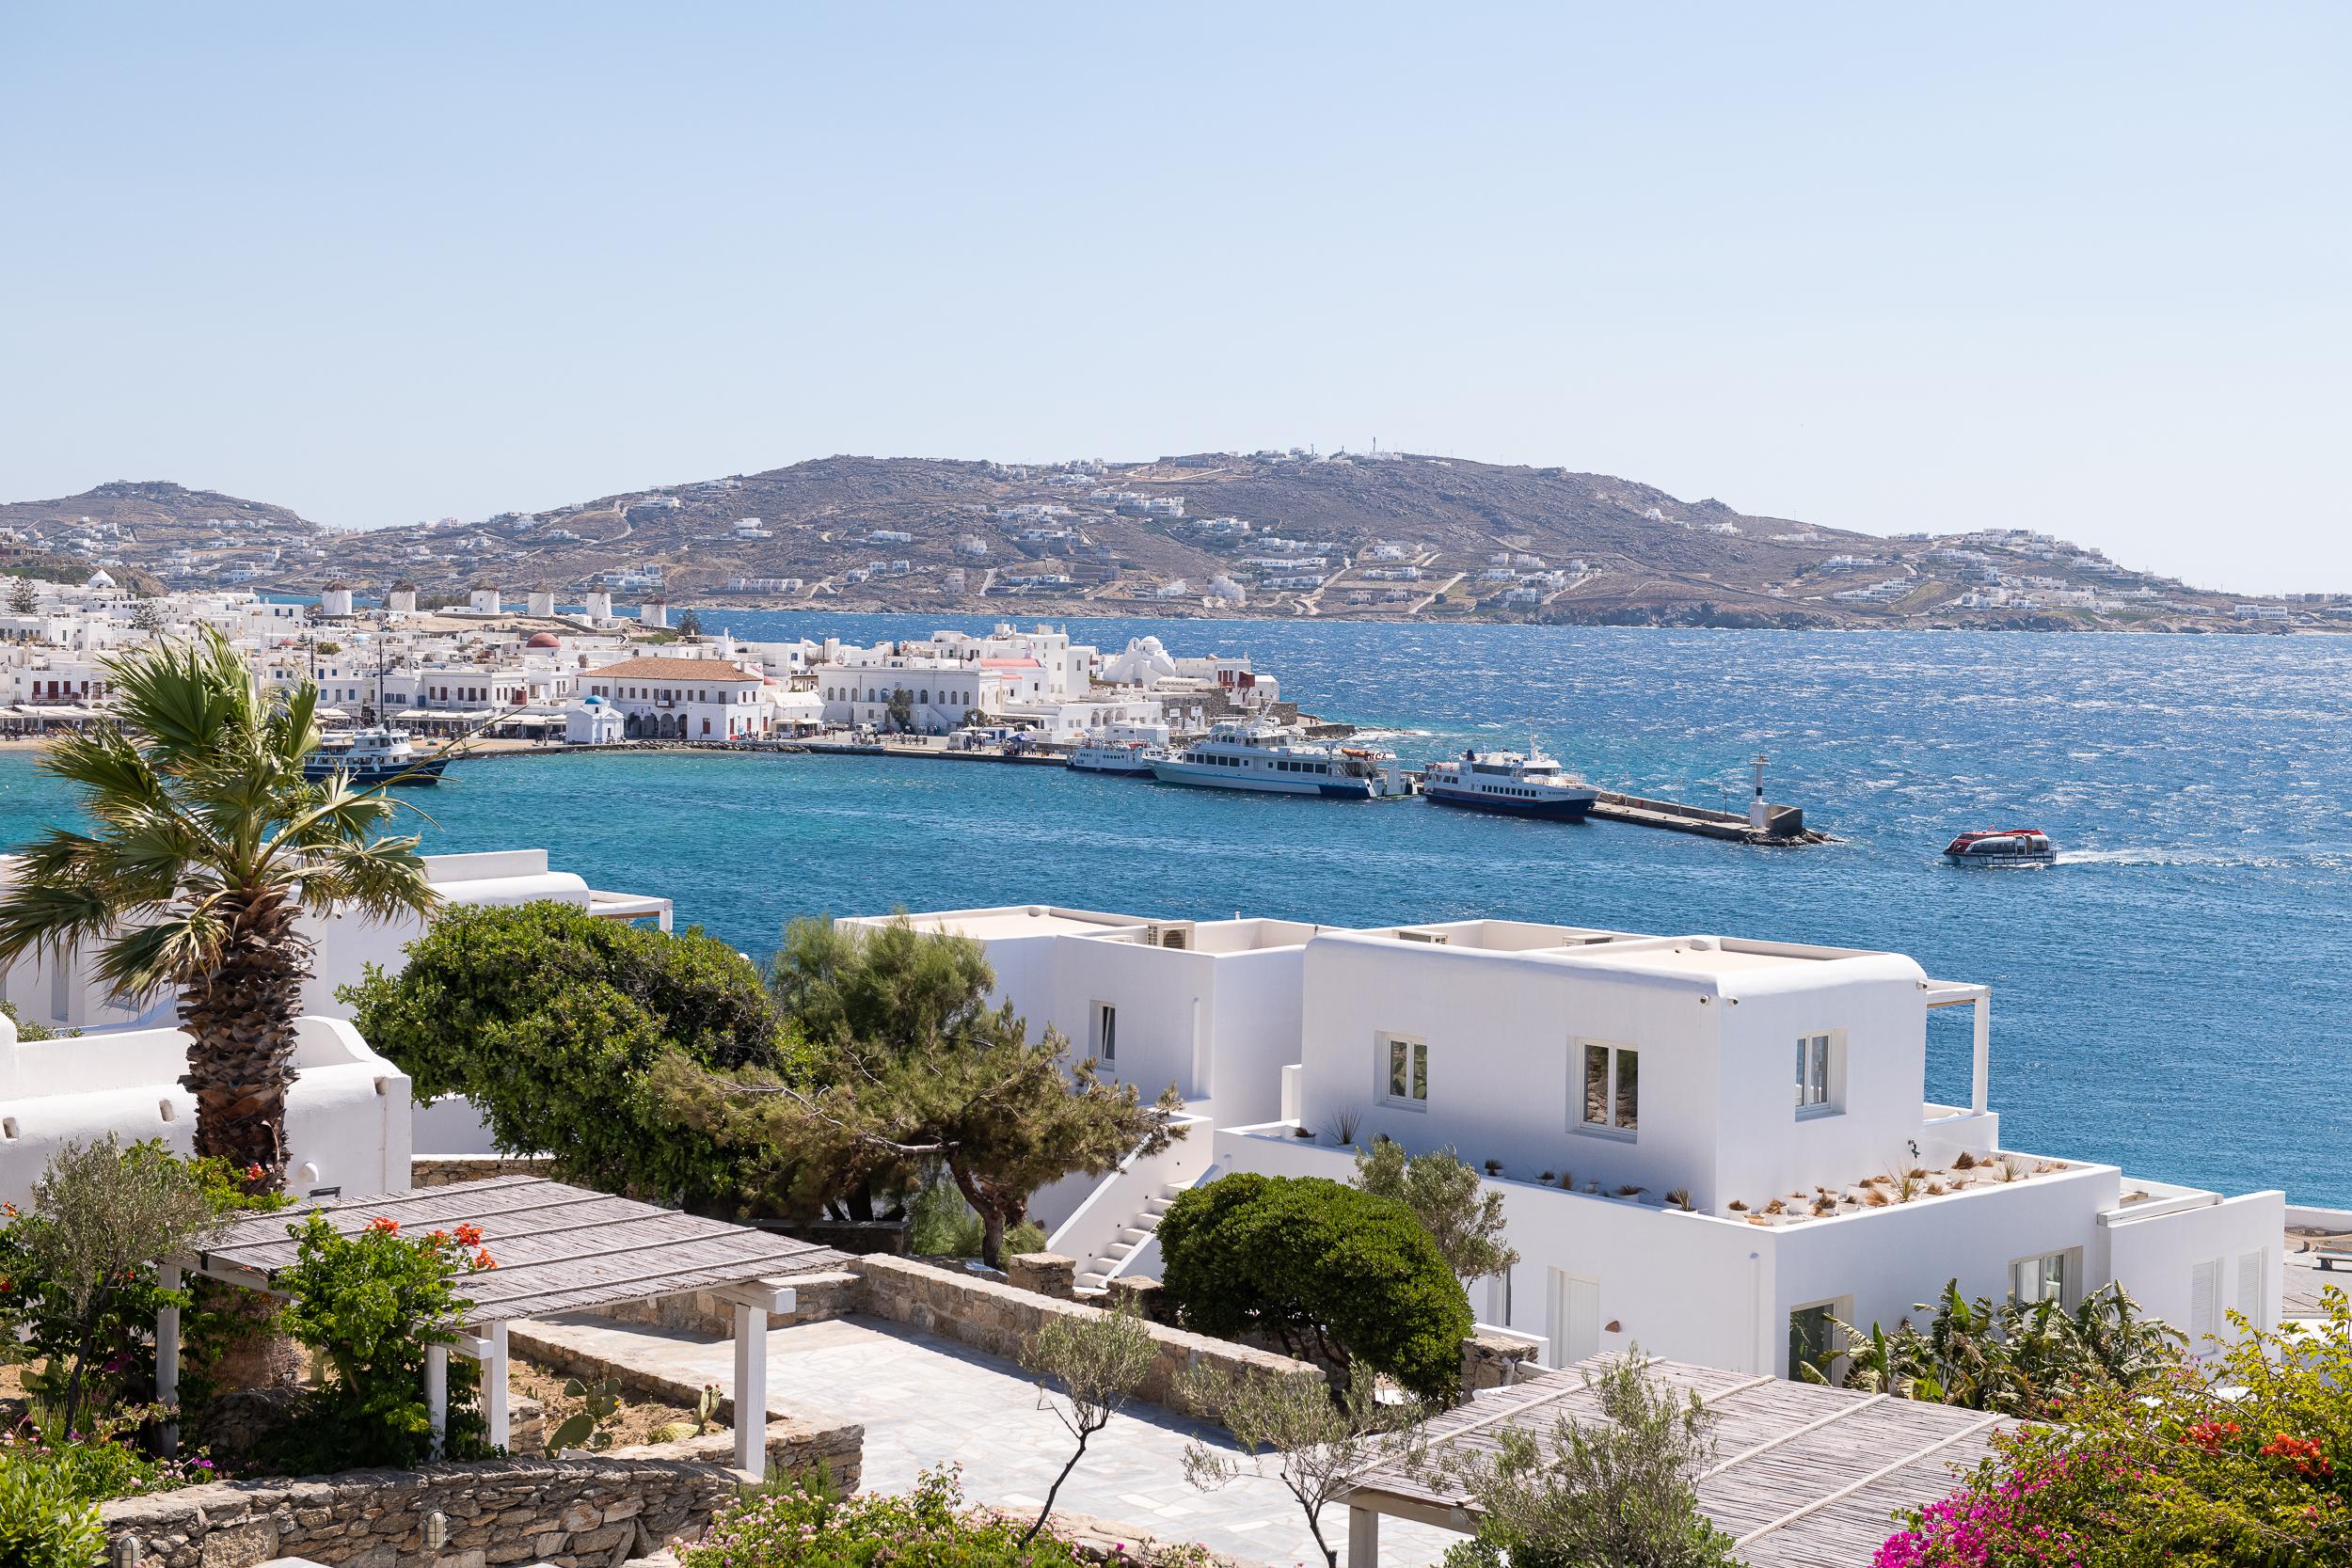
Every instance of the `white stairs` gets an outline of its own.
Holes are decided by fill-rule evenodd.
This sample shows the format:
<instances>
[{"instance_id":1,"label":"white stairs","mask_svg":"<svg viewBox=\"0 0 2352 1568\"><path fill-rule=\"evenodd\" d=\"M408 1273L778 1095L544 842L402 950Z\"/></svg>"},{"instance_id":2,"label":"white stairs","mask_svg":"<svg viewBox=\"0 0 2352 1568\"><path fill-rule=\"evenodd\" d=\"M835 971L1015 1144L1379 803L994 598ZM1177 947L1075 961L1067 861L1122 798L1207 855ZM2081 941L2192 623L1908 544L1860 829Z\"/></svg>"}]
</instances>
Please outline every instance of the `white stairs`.
<instances>
[{"instance_id":1,"label":"white stairs","mask_svg":"<svg viewBox=\"0 0 2352 1568\"><path fill-rule=\"evenodd\" d=\"M1155 1233L1160 1222L1181 1191L1174 1186L1163 1186L1157 1194L1146 1200L1144 1212L1121 1227L1108 1245L1074 1278L1077 1290L1099 1292L1122 1271L1126 1260Z\"/></svg>"}]
</instances>

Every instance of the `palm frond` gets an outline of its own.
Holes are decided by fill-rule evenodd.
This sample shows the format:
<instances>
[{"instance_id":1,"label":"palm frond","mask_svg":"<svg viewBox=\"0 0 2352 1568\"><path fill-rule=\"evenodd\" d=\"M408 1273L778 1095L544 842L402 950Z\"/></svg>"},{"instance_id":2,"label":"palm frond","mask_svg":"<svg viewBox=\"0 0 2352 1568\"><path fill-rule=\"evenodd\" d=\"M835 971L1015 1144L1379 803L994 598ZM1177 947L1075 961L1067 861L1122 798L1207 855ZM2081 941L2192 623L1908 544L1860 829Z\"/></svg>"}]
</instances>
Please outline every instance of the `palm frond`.
<instances>
[{"instance_id":1,"label":"palm frond","mask_svg":"<svg viewBox=\"0 0 2352 1568\"><path fill-rule=\"evenodd\" d=\"M425 915L437 906L440 897L430 882L421 858L416 853L420 839L409 835L358 843L340 843L315 851L302 879L301 900L305 908L325 911L344 908L381 922L404 913Z\"/></svg>"},{"instance_id":2,"label":"palm frond","mask_svg":"<svg viewBox=\"0 0 2352 1568\"><path fill-rule=\"evenodd\" d=\"M126 735L103 727L59 736L44 748L36 766L82 790L85 809L104 820L124 810L151 809L166 801L161 781Z\"/></svg>"},{"instance_id":3,"label":"palm frond","mask_svg":"<svg viewBox=\"0 0 2352 1568\"><path fill-rule=\"evenodd\" d=\"M158 641L105 661L122 728L139 739L151 763L162 771L173 771L185 759L203 756L216 748L222 731L253 716L252 676L232 646L217 630L207 626L191 639Z\"/></svg>"},{"instance_id":4,"label":"palm frond","mask_svg":"<svg viewBox=\"0 0 2352 1568\"><path fill-rule=\"evenodd\" d=\"M115 927L118 908L103 892L76 882L25 880L13 885L0 900L0 965L10 963L28 953L64 954L87 940L105 934Z\"/></svg>"},{"instance_id":5,"label":"palm frond","mask_svg":"<svg viewBox=\"0 0 2352 1568\"><path fill-rule=\"evenodd\" d=\"M182 986L209 973L219 961L230 930L208 900L183 912L127 931L102 944L92 967L96 977L108 983L117 997L146 997L165 988Z\"/></svg>"}]
</instances>

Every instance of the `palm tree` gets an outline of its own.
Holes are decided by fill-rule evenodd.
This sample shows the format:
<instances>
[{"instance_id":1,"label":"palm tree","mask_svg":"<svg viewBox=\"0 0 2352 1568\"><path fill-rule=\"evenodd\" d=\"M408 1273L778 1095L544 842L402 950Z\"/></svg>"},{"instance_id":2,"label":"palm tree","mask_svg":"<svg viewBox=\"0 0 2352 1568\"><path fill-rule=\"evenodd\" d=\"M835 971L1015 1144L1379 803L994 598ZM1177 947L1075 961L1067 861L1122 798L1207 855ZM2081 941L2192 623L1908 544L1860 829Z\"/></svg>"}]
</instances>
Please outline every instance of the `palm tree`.
<instances>
[{"instance_id":1,"label":"palm tree","mask_svg":"<svg viewBox=\"0 0 2352 1568\"><path fill-rule=\"evenodd\" d=\"M123 999L176 990L179 1020L191 1037L183 1085L196 1097L195 1151L261 1170L256 1187L282 1191L285 1171L284 1101L293 1077L294 1024L314 950L297 919L344 911L377 920L430 910L435 900L413 836L371 836L396 808L379 788L355 792L342 774L306 783L304 758L320 744L316 688L307 682L288 695L262 693L236 651L209 627L193 640L156 641L106 663L119 728L95 728L53 741L40 766L76 786L89 828L55 828L24 851L16 881L0 895L0 966L30 951L63 957L91 945L94 974Z\"/></svg>"}]
</instances>

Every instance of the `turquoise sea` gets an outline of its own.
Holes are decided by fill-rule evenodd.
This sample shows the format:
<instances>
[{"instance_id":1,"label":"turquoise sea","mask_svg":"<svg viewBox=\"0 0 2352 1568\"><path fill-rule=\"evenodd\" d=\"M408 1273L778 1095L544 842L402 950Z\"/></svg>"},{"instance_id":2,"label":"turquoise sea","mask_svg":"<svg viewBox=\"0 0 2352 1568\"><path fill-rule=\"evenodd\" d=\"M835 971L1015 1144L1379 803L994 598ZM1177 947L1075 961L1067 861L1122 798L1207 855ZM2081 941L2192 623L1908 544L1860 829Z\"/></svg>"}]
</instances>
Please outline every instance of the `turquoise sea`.
<instances>
[{"instance_id":1,"label":"turquoise sea","mask_svg":"<svg viewBox=\"0 0 2352 1568\"><path fill-rule=\"evenodd\" d=\"M1413 801L1353 803L1192 791L1041 768L845 758L676 754L548 756L470 763L421 800L433 850L541 846L596 886L672 896L679 913L760 957L791 915L1041 901L1200 918L1243 911L1346 925L1487 914L1663 932L1724 933L1901 949L1937 976L1994 986L1993 1095L2011 1147L2124 1163L2135 1174L2352 1207L2352 638L1754 632L1103 620L1070 626L1104 648L1151 631L1178 652L1248 651L1311 712L1377 727L1408 758L1538 736L1601 784L1738 807L1750 752L1771 753L1771 792L1845 841L1819 848L1768 851L1621 826L1497 820ZM1936 853L1955 831L1997 823L2044 826L2065 849L2058 866L2029 871L1956 870ZM745 638L921 636L930 618L707 611ZM72 807L23 752L0 756L0 843L14 844ZM1964 1009L1950 1010L1932 1034L1931 1095L1964 1102L1969 1058Z\"/></svg>"}]
</instances>

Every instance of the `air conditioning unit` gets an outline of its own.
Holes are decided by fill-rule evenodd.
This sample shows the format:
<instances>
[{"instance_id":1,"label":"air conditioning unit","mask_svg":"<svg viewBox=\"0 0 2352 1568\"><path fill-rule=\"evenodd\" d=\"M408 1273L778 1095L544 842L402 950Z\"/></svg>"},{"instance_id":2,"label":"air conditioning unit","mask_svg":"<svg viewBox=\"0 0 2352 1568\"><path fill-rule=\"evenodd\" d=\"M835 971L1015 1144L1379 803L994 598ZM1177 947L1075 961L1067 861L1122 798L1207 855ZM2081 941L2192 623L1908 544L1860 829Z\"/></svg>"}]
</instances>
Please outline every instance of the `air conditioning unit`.
<instances>
[{"instance_id":1,"label":"air conditioning unit","mask_svg":"<svg viewBox=\"0 0 2352 1568\"><path fill-rule=\"evenodd\" d=\"M1190 927L1182 926L1170 926L1159 931L1156 944L1168 949L1189 950Z\"/></svg>"},{"instance_id":2,"label":"air conditioning unit","mask_svg":"<svg viewBox=\"0 0 2352 1568\"><path fill-rule=\"evenodd\" d=\"M1400 940L1440 945L1447 944L1449 940L1445 934L1406 929L1396 932Z\"/></svg>"}]
</instances>

